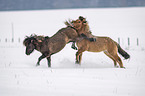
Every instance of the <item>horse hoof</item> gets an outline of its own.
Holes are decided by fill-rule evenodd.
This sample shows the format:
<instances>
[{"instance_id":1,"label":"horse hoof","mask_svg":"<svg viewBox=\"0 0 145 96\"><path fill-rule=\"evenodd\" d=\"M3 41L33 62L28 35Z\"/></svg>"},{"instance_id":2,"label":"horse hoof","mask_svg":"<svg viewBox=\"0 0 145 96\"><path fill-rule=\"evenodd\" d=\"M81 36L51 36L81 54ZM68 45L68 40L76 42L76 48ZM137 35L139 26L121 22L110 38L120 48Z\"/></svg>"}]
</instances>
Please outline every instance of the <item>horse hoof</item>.
<instances>
[{"instance_id":1,"label":"horse hoof","mask_svg":"<svg viewBox=\"0 0 145 96\"><path fill-rule=\"evenodd\" d=\"M76 60L75 64L79 64L78 60L77 62Z\"/></svg>"},{"instance_id":2,"label":"horse hoof","mask_svg":"<svg viewBox=\"0 0 145 96\"><path fill-rule=\"evenodd\" d=\"M124 67L119 67L122 68L127 69Z\"/></svg>"},{"instance_id":3,"label":"horse hoof","mask_svg":"<svg viewBox=\"0 0 145 96\"><path fill-rule=\"evenodd\" d=\"M71 47L72 49L77 50L77 48L75 47Z\"/></svg>"},{"instance_id":4,"label":"horse hoof","mask_svg":"<svg viewBox=\"0 0 145 96\"><path fill-rule=\"evenodd\" d=\"M119 68L119 66L115 66L113 67Z\"/></svg>"},{"instance_id":5,"label":"horse hoof","mask_svg":"<svg viewBox=\"0 0 145 96\"><path fill-rule=\"evenodd\" d=\"M40 66L40 64L36 64L36 66Z\"/></svg>"}]
</instances>

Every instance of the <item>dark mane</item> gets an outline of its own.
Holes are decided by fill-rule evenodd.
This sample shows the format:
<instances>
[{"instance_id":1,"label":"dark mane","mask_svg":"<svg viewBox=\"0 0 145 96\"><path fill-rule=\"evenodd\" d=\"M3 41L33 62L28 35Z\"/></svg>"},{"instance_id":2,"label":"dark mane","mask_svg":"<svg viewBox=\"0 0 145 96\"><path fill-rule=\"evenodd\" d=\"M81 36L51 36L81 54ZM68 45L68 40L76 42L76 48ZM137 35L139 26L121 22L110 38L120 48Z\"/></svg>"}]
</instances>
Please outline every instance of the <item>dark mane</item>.
<instances>
[{"instance_id":1,"label":"dark mane","mask_svg":"<svg viewBox=\"0 0 145 96\"><path fill-rule=\"evenodd\" d=\"M31 36L26 36L23 42L24 47L25 46L28 45L31 41L32 40L36 39L35 40L37 39L35 37L36 35L31 34Z\"/></svg>"},{"instance_id":2,"label":"dark mane","mask_svg":"<svg viewBox=\"0 0 145 96\"><path fill-rule=\"evenodd\" d=\"M44 38L50 38L48 36L44 37L46 36L40 36L42 35L39 36L35 34L31 34L30 36L26 36L23 42L24 47L25 46L30 43L31 43L31 40L34 40L40 43L46 39Z\"/></svg>"}]
</instances>

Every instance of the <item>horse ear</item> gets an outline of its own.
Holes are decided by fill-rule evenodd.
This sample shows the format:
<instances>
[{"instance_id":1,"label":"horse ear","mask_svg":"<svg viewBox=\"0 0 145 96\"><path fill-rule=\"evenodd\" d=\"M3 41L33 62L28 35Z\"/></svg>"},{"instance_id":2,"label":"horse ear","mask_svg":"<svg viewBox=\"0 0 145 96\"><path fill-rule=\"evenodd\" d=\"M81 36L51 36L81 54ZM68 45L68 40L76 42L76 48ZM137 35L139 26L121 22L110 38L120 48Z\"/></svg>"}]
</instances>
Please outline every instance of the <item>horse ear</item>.
<instances>
[{"instance_id":1,"label":"horse ear","mask_svg":"<svg viewBox=\"0 0 145 96\"><path fill-rule=\"evenodd\" d=\"M31 44L33 41L35 40L31 40Z\"/></svg>"},{"instance_id":2,"label":"horse ear","mask_svg":"<svg viewBox=\"0 0 145 96\"><path fill-rule=\"evenodd\" d=\"M43 40L38 40L39 43L43 42L41 41Z\"/></svg>"},{"instance_id":3,"label":"horse ear","mask_svg":"<svg viewBox=\"0 0 145 96\"><path fill-rule=\"evenodd\" d=\"M71 23L74 23L74 20L72 20Z\"/></svg>"}]
</instances>

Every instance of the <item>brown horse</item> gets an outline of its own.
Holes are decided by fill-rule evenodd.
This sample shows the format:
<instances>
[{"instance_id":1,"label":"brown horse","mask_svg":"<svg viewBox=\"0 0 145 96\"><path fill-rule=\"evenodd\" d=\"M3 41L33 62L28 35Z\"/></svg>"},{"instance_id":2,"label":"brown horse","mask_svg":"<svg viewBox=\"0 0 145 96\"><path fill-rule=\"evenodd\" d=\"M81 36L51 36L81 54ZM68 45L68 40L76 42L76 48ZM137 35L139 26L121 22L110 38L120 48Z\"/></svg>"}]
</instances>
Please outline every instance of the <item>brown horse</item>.
<instances>
[{"instance_id":1,"label":"brown horse","mask_svg":"<svg viewBox=\"0 0 145 96\"><path fill-rule=\"evenodd\" d=\"M78 33L77 33L75 28L73 27L68 27L60 29L56 34L55 33L52 37L48 38L50 37L46 37L34 35L29 36L29 37L27 36L23 42L23 43L26 47L26 55L30 55L34 50L35 48L38 52L39 50L42 54L39 58L37 64L35 65L40 65L40 61L44 58L47 58L48 62L48 67L51 67L51 55L56 53L62 50L68 42L72 41L76 41L74 40L78 37Z\"/></svg>"},{"instance_id":2,"label":"brown horse","mask_svg":"<svg viewBox=\"0 0 145 96\"><path fill-rule=\"evenodd\" d=\"M76 53L76 63L79 63L80 65L82 58L82 54L84 51L95 52L99 52L103 51L106 55L114 61L114 66L117 66L117 62L118 62L120 67L122 68L126 68L123 65L121 58L118 56L117 52L118 52L126 59L130 58L130 55L122 49L118 43L114 41L111 38L107 37L103 37L95 36L93 37L97 39L96 40L95 42L90 42L88 39L82 38L77 39L76 43L78 48L78 51ZM89 31L88 28L89 28L87 23L85 22L86 23L81 22L80 24L80 20L77 20L72 22L73 24L73 26L78 26L82 27L77 31Z\"/></svg>"}]
</instances>

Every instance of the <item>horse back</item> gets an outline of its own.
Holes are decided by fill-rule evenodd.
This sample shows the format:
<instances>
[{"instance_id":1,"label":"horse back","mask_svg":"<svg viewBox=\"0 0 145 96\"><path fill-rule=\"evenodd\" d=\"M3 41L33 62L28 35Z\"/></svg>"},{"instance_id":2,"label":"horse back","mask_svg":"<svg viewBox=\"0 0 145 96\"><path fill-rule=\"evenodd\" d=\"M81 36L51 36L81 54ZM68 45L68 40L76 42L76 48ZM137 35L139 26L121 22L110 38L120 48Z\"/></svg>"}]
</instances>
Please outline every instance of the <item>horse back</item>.
<instances>
[{"instance_id":1,"label":"horse back","mask_svg":"<svg viewBox=\"0 0 145 96\"><path fill-rule=\"evenodd\" d=\"M50 38L48 44L49 42L48 47L51 53L53 53L53 54L58 52L63 49L68 42L73 40L74 39L78 36L77 32L72 28L68 27L60 29L56 34L55 34Z\"/></svg>"},{"instance_id":2,"label":"horse back","mask_svg":"<svg viewBox=\"0 0 145 96\"><path fill-rule=\"evenodd\" d=\"M116 46L115 42L109 37L103 37L95 36L96 40L95 42L92 42L86 39L84 39L80 41L77 42L78 49L82 48L83 50L93 52L99 52L103 51L108 50L112 47Z\"/></svg>"},{"instance_id":3,"label":"horse back","mask_svg":"<svg viewBox=\"0 0 145 96\"><path fill-rule=\"evenodd\" d=\"M75 41L78 36L78 34L76 30L70 27L65 27L67 28L63 29L64 35L65 33L68 37L70 41Z\"/></svg>"}]
</instances>

